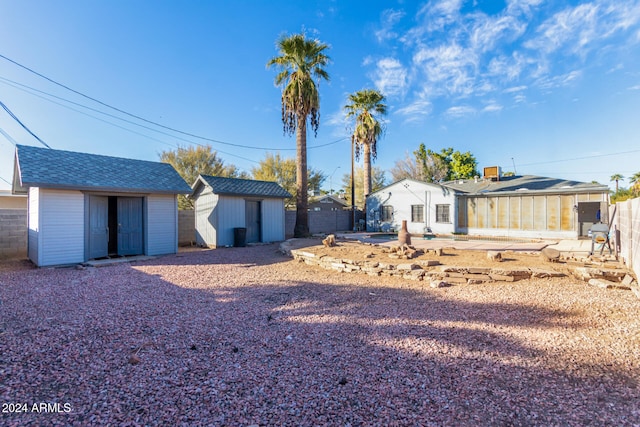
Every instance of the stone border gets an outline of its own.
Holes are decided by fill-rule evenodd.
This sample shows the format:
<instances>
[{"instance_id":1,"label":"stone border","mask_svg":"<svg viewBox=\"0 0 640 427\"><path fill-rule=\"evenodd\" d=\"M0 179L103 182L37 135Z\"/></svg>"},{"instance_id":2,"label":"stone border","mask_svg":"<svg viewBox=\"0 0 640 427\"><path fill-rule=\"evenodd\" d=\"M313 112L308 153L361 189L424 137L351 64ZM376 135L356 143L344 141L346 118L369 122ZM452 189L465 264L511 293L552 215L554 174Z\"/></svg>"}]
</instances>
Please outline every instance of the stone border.
<instances>
[{"instance_id":1,"label":"stone border","mask_svg":"<svg viewBox=\"0 0 640 427\"><path fill-rule=\"evenodd\" d=\"M473 284L493 282L512 282L525 279L536 278L565 277L565 273L534 268L519 268L515 269L482 267L462 267L438 265L438 261L419 261L394 265L382 262L363 260L363 261L331 257L326 255L319 256L303 250L289 249L288 253L295 259L306 264L319 266L323 268L346 273L363 273L374 276L393 276L416 281L428 280L432 282L432 286L439 287L455 284Z\"/></svg>"}]
</instances>

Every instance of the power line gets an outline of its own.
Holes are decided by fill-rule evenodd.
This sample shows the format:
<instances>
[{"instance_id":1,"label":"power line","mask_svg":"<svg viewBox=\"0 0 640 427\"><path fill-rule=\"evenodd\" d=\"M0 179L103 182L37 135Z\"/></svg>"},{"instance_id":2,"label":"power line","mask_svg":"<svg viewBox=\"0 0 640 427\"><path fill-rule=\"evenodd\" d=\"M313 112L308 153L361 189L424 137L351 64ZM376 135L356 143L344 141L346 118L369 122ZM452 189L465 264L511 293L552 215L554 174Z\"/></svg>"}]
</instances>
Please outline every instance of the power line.
<instances>
[{"instance_id":1,"label":"power line","mask_svg":"<svg viewBox=\"0 0 640 427\"><path fill-rule=\"evenodd\" d=\"M250 146L222 141L198 135L160 124L156 122L152 121L110 105L97 99L73 89L46 76L5 56L0 53L0 57L27 71L36 75L56 85L94 102L118 112L164 129L172 131L180 134L198 139L216 143L226 145L242 148L263 150L267 151L271 150L276 151L293 151L297 148L280 148L266 147ZM334 144L348 138L347 137L328 143L316 146L312 146L307 148L318 148Z\"/></svg>"},{"instance_id":2,"label":"power line","mask_svg":"<svg viewBox=\"0 0 640 427\"><path fill-rule=\"evenodd\" d=\"M595 158L603 157L620 155L640 152L640 150L632 150L628 151L615 153L603 154L588 156L579 157L567 159L539 162L524 164L520 164L519 167L526 166L539 165L556 163L560 163L570 161L581 160Z\"/></svg>"},{"instance_id":3,"label":"power line","mask_svg":"<svg viewBox=\"0 0 640 427\"><path fill-rule=\"evenodd\" d=\"M16 117L7 106L1 101L0 102L0 106L22 127L37 140L46 147L50 149L52 148L47 144L30 130L27 126L22 123L17 116Z\"/></svg>"},{"instance_id":4,"label":"power line","mask_svg":"<svg viewBox=\"0 0 640 427\"><path fill-rule=\"evenodd\" d=\"M160 143L174 147L178 147L178 144L170 143L136 131L101 118L95 116L47 98L38 94L29 92L27 89L18 87L4 81L3 80L11 81L0 77L0 82L4 83L42 99L70 110L118 128L140 136ZM204 144L188 140L182 137L177 136L136 123L83 105L39 90L16 82L10 81L13 83L47 95L99 113L143 128L169 136L172 138L177 139L200 146L204 146ZM254 163L259 163L258 161L220 150L216 149L217 152Z\"/></svg>"},{"instance_id":5,"label":"power line","mask_svg":"<svg viewBox=\"0 0 640 427\"><path fill-rule=\"evenodd\" d=\"M1 134L14 145L14 146L18 144L16 140L13 138L5 131L1 128L0 129L0 134Z\"/></svg>"}]
</instances>

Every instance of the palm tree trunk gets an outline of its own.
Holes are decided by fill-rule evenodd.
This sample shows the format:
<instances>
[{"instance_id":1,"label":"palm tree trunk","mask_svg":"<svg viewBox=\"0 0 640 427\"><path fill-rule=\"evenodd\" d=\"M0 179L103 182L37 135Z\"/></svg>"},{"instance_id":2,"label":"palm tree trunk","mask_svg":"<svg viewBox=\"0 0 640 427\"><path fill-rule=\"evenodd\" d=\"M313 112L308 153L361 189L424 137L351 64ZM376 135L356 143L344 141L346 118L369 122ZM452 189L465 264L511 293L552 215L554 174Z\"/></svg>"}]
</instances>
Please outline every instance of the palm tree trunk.
<instances>
[{"instance_id":1,"label":"palm tree trunk","mask_svg":"<svg viewBox=\"0 0 640 427\"><path fill-rule=\"evenodd\" d=\"M299 115L298 120L296 136L296 148L297 152L296 173L296 185L297 189L296 204L296 223L294 229L294 237L309 237L308 216L308 188L307 165L306 132L306 116Z\"/></svg>"},{"instance_id":2,"label":"palm tree trunk","mask_svg":"<svg viewBox=\"0 0 640 427\"><path fill-rule=\"evenodd\" d=\"M363 143L363 158L364 174L363 197L366 206L366 198L371 192L372 183L371 176L371 149L369 143Z\"/></svg>"}]
</instances>

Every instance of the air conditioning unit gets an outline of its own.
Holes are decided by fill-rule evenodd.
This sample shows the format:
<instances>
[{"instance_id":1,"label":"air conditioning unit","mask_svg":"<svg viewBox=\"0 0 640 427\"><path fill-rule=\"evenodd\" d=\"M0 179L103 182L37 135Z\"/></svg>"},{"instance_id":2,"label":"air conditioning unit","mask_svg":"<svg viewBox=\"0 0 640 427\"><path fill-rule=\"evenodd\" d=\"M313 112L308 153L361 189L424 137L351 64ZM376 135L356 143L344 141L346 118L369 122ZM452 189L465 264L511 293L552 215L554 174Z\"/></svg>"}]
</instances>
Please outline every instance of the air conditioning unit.
<instances>
[{"instance_id":1,"label":"air conditioning unit","mask_svg":"<svg viewBox=\"0 0 640 427\"><path fill-rule=\"evenodd\" d=\"M483 176L485 179L489 179L497 181L500 179L501 173L501 168L498 166L492 166L490 167L485 167L484 170Z\"/></svg>"}]
</instances>

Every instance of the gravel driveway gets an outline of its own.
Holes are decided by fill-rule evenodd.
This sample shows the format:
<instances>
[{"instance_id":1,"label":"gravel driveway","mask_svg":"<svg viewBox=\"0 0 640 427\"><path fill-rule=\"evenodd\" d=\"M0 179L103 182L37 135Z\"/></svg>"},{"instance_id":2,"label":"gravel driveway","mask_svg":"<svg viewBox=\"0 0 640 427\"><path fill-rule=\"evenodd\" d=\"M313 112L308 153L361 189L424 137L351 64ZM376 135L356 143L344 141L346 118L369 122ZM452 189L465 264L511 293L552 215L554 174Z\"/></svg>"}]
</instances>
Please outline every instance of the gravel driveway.
<instances>
[{"instance_id":1,"label":"gravel driveway","mask_svg":"<svg viewBox=\"0 0 640 427\"><path fill-rule=\"evenodd\" d=\"M24 263L0 264L0 425L189 425L269 426L510 425L640 425L640 302L631 292L617 289L602 290L571 279L541 279L504 284L467 285L436 289L400 279L341 274L298 263L277 253L274 245L183 253L134 264L84 269L35 269Z\"/></svg>"}]
</instances>

